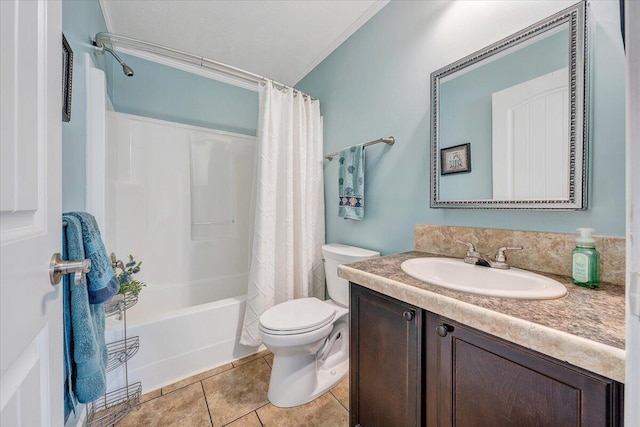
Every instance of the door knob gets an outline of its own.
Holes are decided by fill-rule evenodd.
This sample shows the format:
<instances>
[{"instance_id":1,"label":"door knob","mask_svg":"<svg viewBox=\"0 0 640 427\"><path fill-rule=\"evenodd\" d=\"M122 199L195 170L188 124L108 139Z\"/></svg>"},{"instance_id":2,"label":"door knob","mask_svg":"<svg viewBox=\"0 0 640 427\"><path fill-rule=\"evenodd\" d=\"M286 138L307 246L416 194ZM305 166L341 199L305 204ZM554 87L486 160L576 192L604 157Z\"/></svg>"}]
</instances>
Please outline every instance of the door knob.
<instances>
[{"instance_id":1,"label":"door knob","mask_svg":"<svg viewBox=\"0 0 640 427\"><path fill-rule=\"evenodd\" d=\"M413 320L414 316L414 312L409 310L410 311L406 311L403 313L403 317L405 318L405 320L409 321Z\"/></svg>"},{"instance_id":2,"label":"door knob","mask_svg":"<svg viewBox=\"0 0 640 427\"><path fill-rule=\"evenodd\" d=\"M55 286L60 283L63 275L71 273L75 273L75 279L74 281L76 285L82 285L82 273L86 273L90 271L91 267L91 262L88 258L80 261L63 261L60 253L54 253L50 262L49 273L51 284Z\"/></svg>"}]
</instances>

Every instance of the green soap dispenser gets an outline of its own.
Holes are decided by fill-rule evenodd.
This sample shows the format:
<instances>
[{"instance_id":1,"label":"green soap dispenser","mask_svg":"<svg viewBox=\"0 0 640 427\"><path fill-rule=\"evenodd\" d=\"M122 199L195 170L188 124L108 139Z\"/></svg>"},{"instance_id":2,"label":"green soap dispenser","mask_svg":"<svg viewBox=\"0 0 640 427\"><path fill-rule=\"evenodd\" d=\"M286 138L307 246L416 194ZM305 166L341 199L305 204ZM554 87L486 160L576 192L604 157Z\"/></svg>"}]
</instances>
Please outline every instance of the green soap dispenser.
<instances>
[{"instance_id":1,"label":"green soap dispenser","mask_svg":"<svg viewBox=\"0 0 640 427\"><path fill-rule=\"evenodd\" d=\"M600 284L600 255L595 248L595 240L592 236L594 228L578 228L580 235L576 240L576 246L572 253L572 281L577 285L589 288L598 288Z\"/></svg>"}]
</instances>

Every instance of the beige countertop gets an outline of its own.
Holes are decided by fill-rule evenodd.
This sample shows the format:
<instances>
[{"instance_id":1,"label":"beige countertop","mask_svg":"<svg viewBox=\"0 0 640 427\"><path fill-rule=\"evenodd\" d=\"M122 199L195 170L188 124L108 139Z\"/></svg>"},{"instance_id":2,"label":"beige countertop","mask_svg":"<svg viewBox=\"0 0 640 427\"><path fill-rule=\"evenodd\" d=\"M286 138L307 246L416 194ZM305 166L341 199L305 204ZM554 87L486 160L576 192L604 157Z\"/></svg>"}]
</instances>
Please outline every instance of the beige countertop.
<instances>
[{"instance_id":1,"label":"beige countertop","mask_svg":"<svg viewBox=\"0 0 640 427\"><path fill-rule=\"evenodd\" d=\"M407 252L339 266L339 276L368 288L531 349L624 383L625 365L625 300L624 287L603 283L597 291L574 285L569 277L540 273L558 281L566 287L568 292L566 296L552 300L523 300L489 297L451 290L415 279L402 271L400 265L405 260L418 257L436 256L421 252Z\"/></svg>"}]
</instances>

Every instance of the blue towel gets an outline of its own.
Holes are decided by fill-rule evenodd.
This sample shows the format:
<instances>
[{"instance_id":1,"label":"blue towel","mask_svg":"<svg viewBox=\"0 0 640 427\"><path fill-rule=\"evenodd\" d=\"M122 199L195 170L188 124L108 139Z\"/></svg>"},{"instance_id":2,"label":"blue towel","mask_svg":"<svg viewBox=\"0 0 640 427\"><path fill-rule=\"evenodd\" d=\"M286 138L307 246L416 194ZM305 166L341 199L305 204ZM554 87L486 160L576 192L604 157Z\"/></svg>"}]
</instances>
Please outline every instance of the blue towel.
<instances>
[{"instance_id":1,"label":"blue towel","mask_svg":"<svg viewBox=\"0 0 640 427\"><path fill-rule=\"evenodd\" d=\"M364 144L358 144L344 149L339 152L339 205L338 216L346 219L361 220L364 216L364 173L365 163Z\"/></svg>"},{"instance_id":2,"label":"blue towel","mask_svg":"<svg viewBox=\"0 0 640 427\"><path fill-rule=\"evenodd\" d=\"M74 273L65 276L65 305L64 325L65 363L65 413L75 410L76 402L87 403L95 400L106 392L106 373L107 353L104 334L105 324L105 313L103 304L90 304L88 293L86 277L83 273L83 282L80 286L74 283ZM73 215L64 214L63 218L67 223L66 232L66 253L69 260L77 261L86 258L82 236L82 227L80 221Z\"/></svg>"},{"instance_id":3,"label":"blue towel","mask_svg":"<svg viewBox=\"0 0 640 427\"><path fill-rule=\"evenodd\" d=\"M63 275L63 310L64 332L64 422L66 423L72 410L76 416L77 399L73 390L73 346L71 330L71 310L70 308L71 300L69 275ZM66 234L66 230L63 226L62 235L62 259L69 260L68 255Z\"/></svg>"},{"instance_id":4,"label":"blue towel","mask_svg":"<svg viewBox=\"0 0 640 427\"><path fill-rule=\"evenodd\" d=\"M94 304L105 302L118 293L120 285L114 273L111 262L102 241L96 220L91 214L84 212L71 212L63 214L66 216L72 216L78 219L82 227L82 240L87 258L91 259L91 269L88 275L88 287L89 303Z\"/></svg>"}]
</instances>

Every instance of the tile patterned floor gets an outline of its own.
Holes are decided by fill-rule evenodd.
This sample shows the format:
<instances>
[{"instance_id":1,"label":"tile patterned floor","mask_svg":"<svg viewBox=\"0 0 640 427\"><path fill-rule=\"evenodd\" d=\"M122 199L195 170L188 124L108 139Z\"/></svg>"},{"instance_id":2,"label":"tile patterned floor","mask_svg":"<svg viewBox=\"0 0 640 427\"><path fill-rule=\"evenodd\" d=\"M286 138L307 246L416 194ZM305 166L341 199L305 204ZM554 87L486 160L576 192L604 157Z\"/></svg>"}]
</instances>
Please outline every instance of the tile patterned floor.
<instances>
[{"instance_id":1,"label":"tile patterned floor","mask_svg":"<svg viewBox=\"0 0 640 427\"><path fill-rule=\"evenodd\" d=\"M207 426L252 427L285 427L294 426L321 427L339 427L348 426L348 376L331 390L310 403L293 408L278 408L268 403L267 394L270 372L274 356L266 350L257 354L229 363L146 394L141 397L141 404L116 425L122 427L147 425L160 427L173 426L203 427Z\"/></svg>"}]
</instances>

